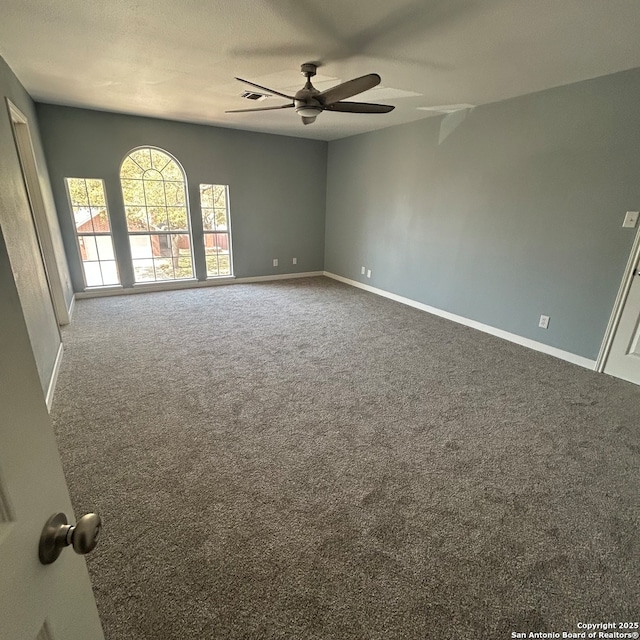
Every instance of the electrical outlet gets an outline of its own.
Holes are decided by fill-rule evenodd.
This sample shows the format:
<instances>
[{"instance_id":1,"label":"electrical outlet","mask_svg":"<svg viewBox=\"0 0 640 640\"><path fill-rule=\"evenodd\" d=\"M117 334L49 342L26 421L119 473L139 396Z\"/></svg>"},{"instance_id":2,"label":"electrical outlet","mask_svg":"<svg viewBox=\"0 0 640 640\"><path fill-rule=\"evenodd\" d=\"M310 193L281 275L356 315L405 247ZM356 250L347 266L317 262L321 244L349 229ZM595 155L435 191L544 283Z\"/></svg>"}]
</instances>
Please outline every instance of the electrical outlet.
<instances>
[{"instance_id":1,"label":"electrical outlet","mask_svg":"<svg viewBox=\"0 0 640 640\"><path fill-rule=\"evenodd\" d=\"M297 258L295 257L293 258L292 259L292 263L293 265L297 265Z\"/></svg>"},{"instance_id":2,"label":"electrical outlet","mask_svg":"<svg viewBox=\"0 0 640 640\"><path fill-rule=\"evenodd\" d=\"M371 269L367 270L366 276L367 278L371 278Z\"/></svg>"},{"instance_id":3,"label":"electrical outlet","mask_svg":"<svg viewBox=\"0 0 640 640\"><path fill-rule=\"evenodd\" d=\"M549 325L550 317L545 315L541 315L540 318L538 327L545 329L547 329Z\"/></svg>"},{"instance_id":4,"label":"electrical outlet","mask_svg":"<svg viewBox=\"0 0 640 640\"><path fill-rule=\"evenodd\" d=\"M364 275L366 271L366 267L364 266L361 267L361 272L359 272L363 275Z\"/></svg>"},{"instance_id":5,"label":"electrical outlet","mask_svg":"<svg viewBox=\"0 0 640 640\"><path fill-rule=\"evenodd\" d=\"M639 215L639 211L627 211L623 223L623 227L628 228L635 228L638 220Z\"/></svg>"},{"instance_id":6,"label":"electrical outlet","mask_svg":"<svg viewBox=\"0 0 640 640\"><path fill-rule=\"evenodd\" d=\"M278 265L278 260L279 259L275 258L273 260L273 267L277 267Z\"/></svg>"}]
</instances>

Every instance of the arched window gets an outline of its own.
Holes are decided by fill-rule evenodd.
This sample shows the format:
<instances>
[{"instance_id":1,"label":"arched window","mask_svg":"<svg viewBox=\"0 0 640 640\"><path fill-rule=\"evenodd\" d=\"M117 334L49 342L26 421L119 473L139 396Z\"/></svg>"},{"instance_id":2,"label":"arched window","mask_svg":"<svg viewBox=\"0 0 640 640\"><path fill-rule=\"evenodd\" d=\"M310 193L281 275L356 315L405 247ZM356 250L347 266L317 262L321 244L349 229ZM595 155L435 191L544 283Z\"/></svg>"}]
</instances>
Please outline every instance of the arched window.
<instances>
[{"instance_id":1,"label":"arched window","mask_svg":"<svg viewBox=\"0 0 640 640\"><path fill-rule=\"evenodd\" d=\"M149 147L134 149L121 164L120 176L135 278L136 282L159 281L190 278L194 278L192 247L185 173L176 159L160 149Z\"/></svg>"}]
</instances>

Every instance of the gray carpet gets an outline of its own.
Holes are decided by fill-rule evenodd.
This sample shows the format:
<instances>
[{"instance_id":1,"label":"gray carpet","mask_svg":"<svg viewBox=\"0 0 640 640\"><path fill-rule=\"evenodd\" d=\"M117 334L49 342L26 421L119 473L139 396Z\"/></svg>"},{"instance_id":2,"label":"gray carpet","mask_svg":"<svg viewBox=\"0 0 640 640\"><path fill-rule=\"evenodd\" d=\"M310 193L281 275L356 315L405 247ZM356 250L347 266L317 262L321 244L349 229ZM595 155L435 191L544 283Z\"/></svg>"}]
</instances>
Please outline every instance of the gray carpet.
<instances>
[{"instance_id":1,"label":"gray carpet","mask_svg":"<svg viewBox=\"0 0 640 640\"><path fill-rule=\"evenodd\" d=\"M76 514L96 510L104 518L103 538L88 562L107 640L274 639L306 640L511 638L511 632L576 630L577 622L638 620L640 445L640 388L596 373L323 278L79 301L73 325L64 332L65 354L52 414Z\"/></svg>"}]
</instances>

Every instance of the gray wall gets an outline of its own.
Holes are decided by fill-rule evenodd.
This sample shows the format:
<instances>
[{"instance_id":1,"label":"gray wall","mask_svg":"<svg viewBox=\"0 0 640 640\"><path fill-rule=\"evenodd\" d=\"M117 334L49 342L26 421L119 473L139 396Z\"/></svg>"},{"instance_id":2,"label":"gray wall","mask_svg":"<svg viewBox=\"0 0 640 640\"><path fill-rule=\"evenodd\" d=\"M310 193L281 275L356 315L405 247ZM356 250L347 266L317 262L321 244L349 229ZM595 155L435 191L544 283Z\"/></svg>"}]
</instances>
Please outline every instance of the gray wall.
<instances>
[{"instance_id":1,"label":"gray wall","mask_svg":"<svg viewBox=\"0 0 640 640\"><path fill-rule=\"evenodd\" d=\"M65 177L105 178L116 249L121 264L121 278L125 286L131 286L133 279L119 178L119 167L126 154L134 147L148 145L159 147L171 153L180 161L187 174L194 242L202 238L198 190L200 183L229 184L230 194L232 235L235 275L241 277L319 270L323 269L327 151L327 143L301 139L43 104L37 104L37 110L56 203L75 290L80 291L83 287L80 265L64 182ZM279 268L272 267L272 258L279 258ZM204 279L202 264L197 275ZM298 265L292 265L292 257L298 257Z\"/></svg>"},{"instance_id":2,"label":"gray wall","mask_svg":"<svg viewBox=\"0 0 640 640\"><path fill-rule=\"evenodd\" d=\"M624 211L640 209L640 131L637 106L640 102L640 70L634 70L477 108L464 117L435 118L328 143L320 142L48 105L36 106L75 289L83 286L63 180L65 176L105 178L119 254L126 264L128 254L118 177L119 162L132 147L149 144L168 150L180 160L188 175L195 236L198 240L197 186L201 181L230 184L235 271L239 277L324 269L591 359L596 357L635 233L621 227ZM23 95L17 105L30 114L30 101L11 73L4 69L1 81ZM540 313L552 316L549 330L536 327ZM370 281L360 275L361 264L373 270ZM271 258L280 258L280 268L271 267ZM122 276L131 285L131 273Z\"/></svg>"},{"instance_id":3,"label":"gray wall","mask_svg":"<svg viewBox=\"0 0 640 640\"><path fill-rule=\"evenodd\" d=\"M326 270L501 329L592 359L596 358L636 231L621 227L625 211L640 209L640 70L633 70L477 108L466 115L433 118L329 143L325 263ZM548 331L537 327L540 314L552 316ZM359 274L362 264L373 270L370 280Z\"/></svg>"},{"instance_id":4,"label":"gray wall","mask_svg":"<svg viewBox=\"0 0 640 640\"><path fill-rule=\"evenodd\" d=\"M40 182L57 256L67 304L71 303L72 291L66 265L42 149L33 102L5 62L0 57L0 94L2 101L0 116L0 218L0 224L10 259L10 265L0 264L0 269L11 269L14 275L41 382L44 390L48 388L60 342L60 337L46 278L14 138L5 98L9 98L28 119L39 175ZM6 291L0 289L0 307L4 302Z\"/></svg>"}]
</instances>

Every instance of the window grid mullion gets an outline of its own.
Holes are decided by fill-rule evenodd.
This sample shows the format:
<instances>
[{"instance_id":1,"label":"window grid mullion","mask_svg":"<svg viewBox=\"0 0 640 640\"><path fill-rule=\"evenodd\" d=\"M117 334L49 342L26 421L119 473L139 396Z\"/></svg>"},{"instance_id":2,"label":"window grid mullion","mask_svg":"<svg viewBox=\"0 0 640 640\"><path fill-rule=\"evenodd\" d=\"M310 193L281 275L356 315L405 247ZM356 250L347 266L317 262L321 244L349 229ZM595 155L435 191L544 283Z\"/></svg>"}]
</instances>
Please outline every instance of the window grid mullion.
<instances>
[{"instance_id":1,"label":"window grid mullion","mask_svg":"<svg viewBox=\"0 0 640 640\"><path fill-rule=\"evenodd\" d=\"M89 195L87 183L87 181L85 178L84 183L85 193L87 201L89 212L91 224L92 232L95 233L95 228L93 220L93 216L91 216L91 201Z\"/></svg>"},{"instance_id":2,"label":"window grid mullion","mask_svg":"<svg viewBox=\"0 0 640 640\"><path fill-rule=\"evenodd\" d=\"M231 257L229 219L228 206L228 185L200 185L200 200L201 214L204 223L205 216L211 219L213 229L203 229L204 233L205 257L208 258L207 263L207 277L221 276L221 256L220 252L216 252L213 256L207 253L207 234L214 235L218 238L224 236L227 247L225 256L228 261L228 269L231 274ZM220 203L215 199L216 186L224 188L224 206L215 206ZM220 210L224 210L225 224L225 230L220 230L216 215ZM204 206L203 201L203 196L208 196L210 199L210 205ZM211 258L215 256L215 273L211 273L210 266L213 262Z\"/></svg>"},{"instance_id":3,"label":"window grid mullion","mask_svg":"<svg viewBox=\"0 0 640 640\"><path fill-rule=\"evenodd\" d=\"M193 260L191 228L189 222L187 187L184 171L173 157L159 149L149 147L134 149L128 156L142 172L141 176L131 177L124 172L125 160L121 174L123 193L126 207L134 207L127 196L127 184L135 191L134 183L125 181L131 180L142 181L142 202L140 206L144 211L146 230L130 230L129 218L127 218L127 228L129 237L146 236L150 244L149 258L145 257L146 249L140 248L142 252L136 259L139 270L136 280L148 280L152 273L154 281L193 278ZM169 216L169 195L166 188L169 181L177 189L183 189L184 204L181 208L187 215L187 223L185 229L173 229ZM152 206L151 193L147 188L152 180L144 176L153 169L154 176L160 175L160 180L153 180L154 184L162 181L162 198L158 198L157 209L164 211L158 226L166 226L166 229L156 229L152 223L151 210ZM187 275L181 275L180 246L183 236L187 236L190 255L188 264L185 268ZM173 164L172 173L181 173L181 179L167 180L164 173ZM149 163L149 169L144 169L136 159L135 153L145 154L143 165ZM154 151L157 156L156 160L167 159L161 169L154 166ZM154 190L160 189L154 186ZM149 273L145 274L145 268Z\"/></svg>"},{"instance_id":4,"label":"window grid mullion","mask_svg":"<svg viewBox=\"0 0 640 640\"><path fill-rule=\"evenodd\" d=\"M113 239L106 195L104 191L104 180L96 179L99 183L102 194L103 205L94 205L88 187L90 178L65 178L70 207L74 222L74 229L76 237L83 279L85 287L92 287L105 286L105 274L104 267L107 262L113 262L116 267L115 284L120 284L120 280L113 245ZM111 251L114 255L110 260L102 258L99 250L97 241L98 237L108 237L110 241ZM97 231L93 213L93 209L104 210L109 231ZM87 208L89 219L82 226L90 222L90 229L85 231L79 231L76 225L76 215L78 211ZM89 284L86 267L87 264L97 265L99 275L99 282ZM92 259L83 259L82 253L83 249L87 252L87 238L91 238L96 257ZM72 197L72 185L83 191L83 198L87 198L85 206ZM94 281L98 279L94 277Z\"/></svg>"}]
</instances>

